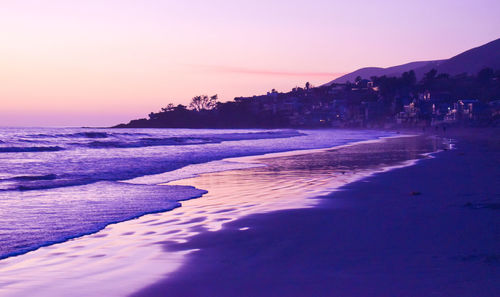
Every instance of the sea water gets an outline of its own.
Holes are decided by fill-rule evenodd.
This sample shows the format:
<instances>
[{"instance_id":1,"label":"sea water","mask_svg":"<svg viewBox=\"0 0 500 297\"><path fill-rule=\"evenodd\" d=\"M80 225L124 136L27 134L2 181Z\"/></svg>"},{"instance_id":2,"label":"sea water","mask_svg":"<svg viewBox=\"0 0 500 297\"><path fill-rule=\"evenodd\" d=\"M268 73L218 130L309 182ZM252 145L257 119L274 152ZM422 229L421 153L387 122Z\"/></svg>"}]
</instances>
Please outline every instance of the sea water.
<instances>
[{"instance_id":1,"label":"sea water","mask_svg":"<svg viewBox=\"0 0 500 297\"><path fill-rule=\"evenodd\" d=\"M95 232L112 223L128 220L149 213L168 211L181 205L179 201L201 197L206 191L187 186L158 185L162 183L202 173L248 167L246 163L236 164L221 160L226 158L296 150L323 148L393 135L389 132L357 130L246 130L196 129L97 129L75 128L0 128L0 259L24 253L42 246L64 241L79 236Z\"/></svg>"}]
</instances>

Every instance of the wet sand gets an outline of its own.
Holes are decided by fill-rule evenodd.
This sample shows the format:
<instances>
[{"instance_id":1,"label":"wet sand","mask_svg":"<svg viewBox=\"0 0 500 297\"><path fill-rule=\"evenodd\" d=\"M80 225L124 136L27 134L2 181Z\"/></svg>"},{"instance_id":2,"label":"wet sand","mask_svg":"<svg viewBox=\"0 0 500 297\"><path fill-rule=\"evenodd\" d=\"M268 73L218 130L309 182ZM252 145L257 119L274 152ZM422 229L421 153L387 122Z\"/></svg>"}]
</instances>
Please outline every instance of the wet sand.
<instances>
[{"instance_id":1,"label":"wet sand","mask_svg":"<svg viewBox=\"0 0 500 297\"><path fill-rule=\"evenodd\" d=\"M500 144L497 132L486 133L457 133L449 130L446 136L459 137L455 149L442 152L435 158L428 158L415 165L377 174L347 185L329 195L320 197L314 207L276 211L246 216L223 225L223 229L216 232L202 232L181 243L167 242L162 245L166 252L191 251L177 271L155 284L138 291L130 296L385 296L500 296ZM376 160L377 154L373 153L367 160ZM313 159L320 163L320 156ZM295 156L294 164L300 164Z\"/></svg>"}]
</instances>

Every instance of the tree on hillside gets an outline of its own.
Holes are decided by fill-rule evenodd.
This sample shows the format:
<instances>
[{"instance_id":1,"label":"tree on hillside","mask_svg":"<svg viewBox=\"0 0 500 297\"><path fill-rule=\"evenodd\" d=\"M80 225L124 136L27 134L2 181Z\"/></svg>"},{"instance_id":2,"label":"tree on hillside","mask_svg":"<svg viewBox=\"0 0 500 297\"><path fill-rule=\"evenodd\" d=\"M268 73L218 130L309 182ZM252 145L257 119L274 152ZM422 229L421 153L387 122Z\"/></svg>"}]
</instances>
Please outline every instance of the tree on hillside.
<instances>
[{"instance_id":1,"label":"tree on hillside","mask_svg":"<svg viewBox=\"0 0 500 297\"><path fill-rule=\"evenodd\" d=\"M426 88L431 88L433 84L437 74L437 70L435 69L431 69L429 72L425 73L423 79L422 77L421 84Z\"/></svg>"},{"instance_id":2,"label":"tree on hillside","mask_svg":"<svg viewBox=\"0 0 500 297\"><path fill-rule=\"evenodd\" d=\"M197 111L207 110L211 110L215 108L217 106L217 102L218 96L216 95L209 97L206 95L199 95L201 96L197 96L193 97L191 102L189 106L189 109Z\"/></svg>"},{"instance_id":3,"label":"tree on hillside","mask_svg":"<svg viewBox=\"0 0 500 297\"><path fill-rule=\"evenodd\" d=\"M410 87L415 85L417 81L416 76L414 70L412 70L408 72L404 72L402 75L402 80L405 85Z\"/></svg>"},{"instance_id":4,"label":"tree on hillside","mask_svg":"<svg viewBox=\"0 0 500 297\"><path fill-rule=\"evenodd\" d=\"M174 110L175 108L174 104L172 103L170 103L166 106L168 107L162 108L161 107L161 111L164 112L169 112Z\"/></svg>"},{"instance_id":5,"label":"tree on hillside","mask_svg":"<svg viewBox=\"0 0 500 297\"><path fill-rule=\"evenodd\" d=\"M478 81L483 85L488 85L493 78L495 77L495 73L493 69L488 67L481 70L479 72L477 76Z\"/></svg>"}]
</instances>

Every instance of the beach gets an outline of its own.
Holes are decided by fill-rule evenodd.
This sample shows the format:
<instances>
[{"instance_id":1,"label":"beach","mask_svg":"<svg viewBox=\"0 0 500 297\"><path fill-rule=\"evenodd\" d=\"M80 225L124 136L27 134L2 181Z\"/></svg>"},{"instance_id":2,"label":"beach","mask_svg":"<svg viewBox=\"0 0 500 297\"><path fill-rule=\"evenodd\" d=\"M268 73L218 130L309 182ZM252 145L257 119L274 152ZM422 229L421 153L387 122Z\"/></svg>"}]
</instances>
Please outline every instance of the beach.
<instances>
[{"instance_id":1,"label":"beach","mask_svg":"<svg viewBox=\"0 0 500 297\"><path fill-rule=\"evenodd\" d=\"M499 143L495 135L448 135L407 135L357 143L325 149L237 158L238 162L254 164L247 168L208 173L167 183L180 186L187 185L207 191L201 198L183 201L181 207L108 226L99 232L0 261L0 295L7 296L359 296L498 296L500 274L499 225Z\"/></svg>"},{"instance_id":2,"label":"beach","mask_svg":"<svg viewBox=\"0 0 500 297\"><path fill-rule=\"evenodd\" d=\"M202 233L184 243L165 246L170 250L197 250L188 256L188 261L176 274L130 296L160 296L165 293L174 296L498 296L500 288L500 220L498 213L500 206L499 185L499 140L496 133L447 133L458 138L455 149L442 152L434 158L422 160L418 164L371 176L343 187L338 191L321 198L321 202L314 208L288 210L249 216L225 225L223 230L213 233ZM249 228L241 233L241 228Z\"/></svg>"}]
</instances>

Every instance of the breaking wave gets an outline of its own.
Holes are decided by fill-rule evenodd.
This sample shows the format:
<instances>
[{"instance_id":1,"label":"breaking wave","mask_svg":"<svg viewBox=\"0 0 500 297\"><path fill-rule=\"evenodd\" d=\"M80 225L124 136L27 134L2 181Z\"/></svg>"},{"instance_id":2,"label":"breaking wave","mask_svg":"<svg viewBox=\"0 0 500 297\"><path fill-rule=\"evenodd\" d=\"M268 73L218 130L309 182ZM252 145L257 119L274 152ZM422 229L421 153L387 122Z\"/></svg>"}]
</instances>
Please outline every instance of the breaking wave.
<instances>
[{"instance_id":1,"label":"breaking wave","mask_svg":"<svg viewBox=\"0 0 500 297\"><path fill-rule=\"evenodd\" d=\"M47 146L43 147L39 146L33 146L31 147L0 147L0 153L6 153L27 152L49 152L60 151L65 150L65 149L59 146Z\"/></svg>"}]
</instances>

